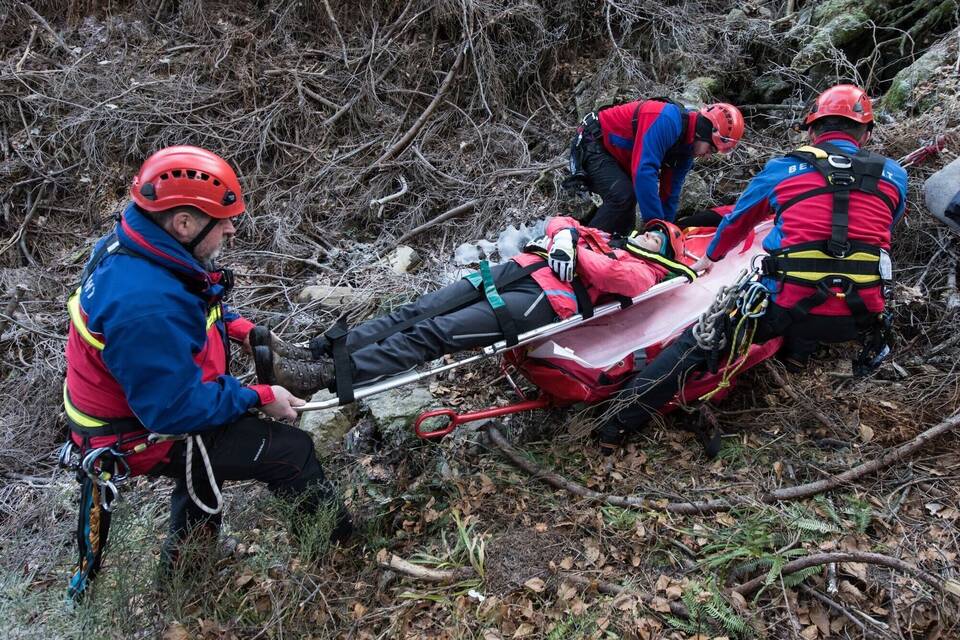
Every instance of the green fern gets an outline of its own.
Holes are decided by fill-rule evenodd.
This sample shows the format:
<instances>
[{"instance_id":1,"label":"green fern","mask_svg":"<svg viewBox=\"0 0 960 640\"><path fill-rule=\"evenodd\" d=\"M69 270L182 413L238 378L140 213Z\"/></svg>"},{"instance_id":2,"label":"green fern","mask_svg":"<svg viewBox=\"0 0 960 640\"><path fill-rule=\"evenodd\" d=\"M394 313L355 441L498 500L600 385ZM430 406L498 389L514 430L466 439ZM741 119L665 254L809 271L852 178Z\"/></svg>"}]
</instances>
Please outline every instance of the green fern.
<instances>
[{"instance_id":1,"label":"green fern","mask_svg":"<svg viewBox=\"0 0 960 640\"><path fill-rule=\"evenodd\" d=\"M842 526L843 522L838 513L832 499L829 497L821 494L814 497L814 501L826 514L835 525Z\"/></svg>"},{"instance_id":2,"label":"green fern","mask_svg":"<svg viewBox=\"0 0 960 640\"><path fill-rule=\"evenodd\" d=\"M841 533L841 528L834 524L811 517L803 517L795 519L791 523L792 526L799 530L822 534L837 533Z\"/></svg>"},{"instance_id":3,"label":"green fern","mask_svg":"<svg viewBox=\"0 0 960 640\"><path fill-rule=\"evenodd\" d=\"M869 503L855 498L850 498L843 512L853 518L855 531L859 533L864 533L871 523L873 516L873 508Z\"/></svg>"},{"instance_id":4,"label":"green fern","mask_svg":"<svg viewBox=\"0 0 960 640\"><path fill-rule=\"evenodd\" d=\"M794 587L800 584L809 577L821 572L821 566L813 566L798 571L789 575L783 577L784 585L789 588Z\"/></svg>"},{"instance_id":5,"label":"green fern","mask_svg":"<svg viewBox=\"0 0 960 640\"><path fill-rule=\"evenodd\" d=\"M717 593L713 593L710 601L706 603L704 608L711 616L715 620L719 620L727 631L732 634L739 635L745 634L748 628L747 622L737 614L729 604Z\"/></svg>"}]
</instances>

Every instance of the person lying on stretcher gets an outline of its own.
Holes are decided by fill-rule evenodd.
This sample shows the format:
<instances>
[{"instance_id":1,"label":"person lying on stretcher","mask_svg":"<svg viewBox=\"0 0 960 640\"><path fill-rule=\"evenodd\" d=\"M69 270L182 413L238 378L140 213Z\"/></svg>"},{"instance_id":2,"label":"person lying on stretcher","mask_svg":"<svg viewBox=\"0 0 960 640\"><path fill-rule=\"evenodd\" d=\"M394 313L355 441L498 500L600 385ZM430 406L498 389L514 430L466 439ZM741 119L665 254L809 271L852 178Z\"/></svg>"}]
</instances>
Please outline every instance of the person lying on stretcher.
<instances>
[{"instance_id":1,"label":"person lying on stretcher","mask_svg":"<svg viewBox=\"0 0 960 640\"><path fill-rule=\"evenodd\" d=\"M685 262L682 230L669 222L654 220L627 239L582 225L570 217L549 218L544 236L530 243L524 252L503 264L490 267L482 265L480 271L384 315L347 330L341 327L311 340L308 348L286 344L264 327L255 328L250 337L259 382L283 385L301 398L323 388L337 391L342 401L354 386L397 374L450 353L487 346L502 340L515 345L517 335L581 313L599 301L634 298L667 277L697 278Z\"/></svg>"}]
</instances>

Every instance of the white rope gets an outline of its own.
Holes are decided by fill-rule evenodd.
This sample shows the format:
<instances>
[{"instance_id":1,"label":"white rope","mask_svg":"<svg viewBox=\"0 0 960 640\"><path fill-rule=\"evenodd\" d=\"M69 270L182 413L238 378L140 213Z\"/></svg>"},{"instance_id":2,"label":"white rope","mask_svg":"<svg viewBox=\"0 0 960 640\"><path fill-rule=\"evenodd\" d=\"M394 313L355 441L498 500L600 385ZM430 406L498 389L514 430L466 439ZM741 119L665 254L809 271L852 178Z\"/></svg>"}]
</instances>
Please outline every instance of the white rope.
<instances>
[{"instance_id":1,"label":"white rope","mask_svg":"<svg viewBox=\"0 0 960 640\"><path fill-rule=\"evenodd\" d=\"M212 515L222 512L223 499L214 475L207 451L200 435L186 437L186 481L188 493L194 503L205 512ZM204 464L210 487L216 499L216 507L211 507L205 504L197 495L194 488L192 475L193 447L195 441Z\"/></svg>"}]
</instances>

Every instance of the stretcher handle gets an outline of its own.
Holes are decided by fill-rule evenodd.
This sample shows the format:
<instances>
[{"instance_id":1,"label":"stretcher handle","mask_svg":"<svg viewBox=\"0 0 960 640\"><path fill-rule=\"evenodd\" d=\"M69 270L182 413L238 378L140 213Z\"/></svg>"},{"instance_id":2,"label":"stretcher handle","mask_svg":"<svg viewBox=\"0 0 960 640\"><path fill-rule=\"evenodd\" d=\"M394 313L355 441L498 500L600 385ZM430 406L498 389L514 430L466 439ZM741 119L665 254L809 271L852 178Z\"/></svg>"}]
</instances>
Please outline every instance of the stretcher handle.
<instances>
[{"instance_id":1,"label":"stretcher handle","mask_svg":"<svg viewBox=\"0 0 960 640\"><path fill-rule=\"evenodd\" d=\"M423 439L430 439L442 437L452 432L456 427L469 422L497 417L521 412L549 407L552 403L552 399L544 393L541 397L533 400L527 400L502 407L495 407L462 414L458 414L454 410L446 408L431 410L420 414L414 422L414 429L417 436ZM440 416L448 417L449 421L444 427L431 431L421 431L421 425L425 420Z\"/></svg>"}]
</instances>

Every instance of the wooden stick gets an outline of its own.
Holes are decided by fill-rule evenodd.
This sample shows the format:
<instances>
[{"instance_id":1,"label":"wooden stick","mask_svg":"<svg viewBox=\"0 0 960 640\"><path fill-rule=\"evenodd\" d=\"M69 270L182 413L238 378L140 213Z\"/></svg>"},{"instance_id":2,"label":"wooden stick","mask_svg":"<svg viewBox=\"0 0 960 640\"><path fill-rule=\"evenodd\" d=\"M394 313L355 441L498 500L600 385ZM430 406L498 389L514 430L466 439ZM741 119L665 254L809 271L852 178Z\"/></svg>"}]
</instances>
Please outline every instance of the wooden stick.
<instances>
[{"instance_id":1,"label":"wooden stick","mask_svg":"<svg viewBox=\"0 0 960 640\"><path fill-rule=\"evenodd\" d=\"M426 122L443 99L449 88L464 58L469 45L462 45L459 50L455 60L442 82L438 91L431 102L400 140L384 152L364 173L379 168L382 164L395 157L406 148Z\"/></svg>"},{"instance_id":2,"label":"wooden stick","mask_svg":"<svg viewBox=\"0 0 960 640\"><path fill-rule=\"evenodd\" d=\"M390 553L385 549L381 549L377 556L377 561L381 566L395 570L414 578L444 584L477 577L473 567L462 567L457 569L445 570L433 569L414 564L394 554ZM629 594L637 597L649 607L653 601L655 597L635 592L615 583L595 579L569 572L557 572L558 576L582 588L593 590L606 595L614 595ZM671 612L678 616L689 617L689 613L684 605L679 602L669 602Z\"/></svg>"},{"instance_id":3,"label":"wooden stick","mask_svg":"<svg viewBox=\"0 0 960 640\"><path fill-rule=\"evenodd\" d=\"M643 496L621 496L596 492L557 474L546 471L522 455L508 443L493 424L487 426L487 432L493 444L516 466L550 485L579 496L624 508L639 508L664 511L683 515L716 513L729 510L736 506L760 502L766 504L805 498L832 490L884 468L909 456L936 438L955 429L960 422L960 410L952 416L877 459L850 469L840 474L810 483L779 489L755 498L734 497L696 502L677 502L662 504Z\"/></svg>"},{"instance_id":4,"label":"wooden stick","mask_svg":"<svg viewBox=\"0 0 960 640\"><path fill-rule=\"evenodd\" d=\"M61 37L40 14L25 2L19 2L18 5L33 17L33 19L40 23L43 28L54 38L55 42L64 52L69 54L71 51Z\"/></svg>"},{"instance_id":5,"label":"wooden stick","mask_svg":"<svg viewBox=\"0 0 960 640\"><path fill-rule=\"evenodd\" d=\"M474 199L453 208L441 214L429 221L404 233L397 241L397 244L401 244L413 237L445 221L472 211L482 202L480 199Z\"/></svg>"},{"instance_id":6,"label":"wooden stick","mask_svg":"<svg viewBox=\"0 0 960 640\"><path fill-rule=\"evenodd\" d=\"M378 563L382 566L393 569L410 576L430 582L445 583L455 582L466 579L476 577L476 573L472 567L466 567L450 570L444 570L432 569L414 564L394 554L389 553L385 549L381 549L377 556Z\"/></svg>"},{"instance_id":7,"label":"wooden stick","mask_svg":"<svg viewBox=\"0 0 960 640\"><path fill-rule=\"evenodd\" d=\"M328 0L323 0L323 2L327 15L331 22L334 30L341 46L343 61L345 66L349 66L347 50L346 44L341 32L337 21Z\"/></svg>"},{"instance_id":8,"label":"wooden stick","mask_svg":"<svg viewBox=\"0 0 960 640\"><path fill-rule=\"evenodd\" d=\"M881 565L911 575L928 585L942 592L950 593L942 579L926 572L895 557L869 552L837 552L814 554L786 563L781 570L781 576L786 576L804 569L833 562L851 562ZM762 586L766 579L766 575L762 575L737 587L733 590L743 596L749 595Z\"/></svg>"}]
</instances>

